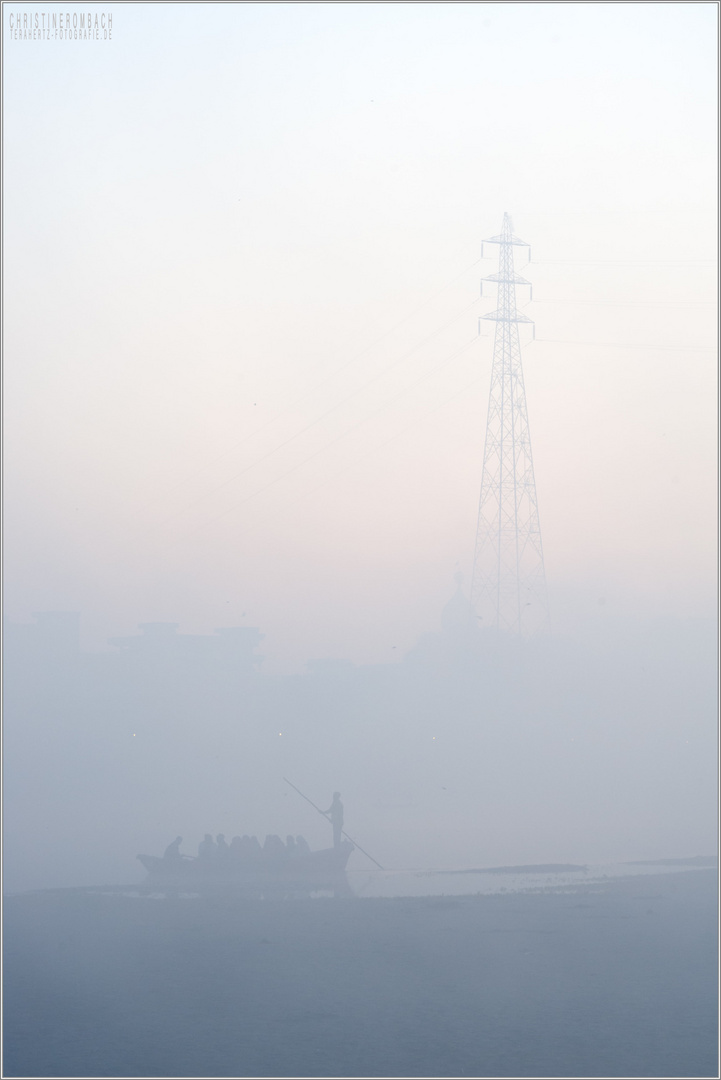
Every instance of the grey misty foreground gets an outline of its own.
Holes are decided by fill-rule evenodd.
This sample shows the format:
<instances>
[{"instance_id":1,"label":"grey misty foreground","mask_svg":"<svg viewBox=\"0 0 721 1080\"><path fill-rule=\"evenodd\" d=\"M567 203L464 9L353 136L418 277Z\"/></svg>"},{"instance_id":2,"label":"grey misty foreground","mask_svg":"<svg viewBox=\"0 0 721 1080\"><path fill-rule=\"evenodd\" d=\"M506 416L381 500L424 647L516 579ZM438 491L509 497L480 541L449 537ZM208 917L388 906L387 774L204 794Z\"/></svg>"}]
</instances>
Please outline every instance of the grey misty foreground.
<instances>
[{"instance_id":1,"label":"grey misty foreground","mask_svg":"<svg viewBox=\"0 0 721 1080\"><path fill-rule=\"evenodd\" d=\"M240 902L231 898L158 901L69 890L12 897L6 901L5 1072L13 1076L716 1076L716 871L711 869L623 880L574 892L431 899Z\"/></svg>"}]
</instances>

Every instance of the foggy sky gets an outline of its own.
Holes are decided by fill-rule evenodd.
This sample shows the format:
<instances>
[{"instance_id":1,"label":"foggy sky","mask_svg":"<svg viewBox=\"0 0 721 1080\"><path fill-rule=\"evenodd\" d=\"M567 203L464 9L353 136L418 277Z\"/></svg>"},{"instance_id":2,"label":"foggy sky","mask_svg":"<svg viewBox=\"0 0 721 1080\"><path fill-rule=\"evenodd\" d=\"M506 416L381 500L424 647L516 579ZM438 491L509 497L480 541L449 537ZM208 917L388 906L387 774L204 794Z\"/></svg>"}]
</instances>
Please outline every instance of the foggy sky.
<instances>
[{"instance_id":1,"label":"foggy sky","mask_svg":"<svg viewBox=\"0 0 721 1080\"><path fill-rule=\"evenodd\" d=\"M117 5L111 43L5 41L5 597L8 617L25 621L33 610L80 609L85 646L105 649L107 637L154 618L178 621L188 633L241 623L263 627L268 670L294 671L312 656L336 655L380 663L434 626L458 568L470 576L493 338L477 335L478 316L494 308L492 289L479 299L479 277L496 271L492 247L480 263L481 240L498 232L504 210L532 249L534 302L524 309L536 322L537 342L524 344L524 366L546 563L555 626L566 630L601 617L695 616L713 611L715 555L715 6L707 4L545 5Z\"/></svg>"}]
</instances>

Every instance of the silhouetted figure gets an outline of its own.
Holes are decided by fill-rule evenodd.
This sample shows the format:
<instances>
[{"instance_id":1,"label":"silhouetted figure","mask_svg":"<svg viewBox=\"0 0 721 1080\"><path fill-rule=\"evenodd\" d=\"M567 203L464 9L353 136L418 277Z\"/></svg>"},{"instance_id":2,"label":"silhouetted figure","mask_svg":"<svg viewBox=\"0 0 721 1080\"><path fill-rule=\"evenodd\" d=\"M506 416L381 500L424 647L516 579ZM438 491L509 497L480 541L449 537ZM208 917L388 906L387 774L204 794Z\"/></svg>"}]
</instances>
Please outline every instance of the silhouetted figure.
<instances>
[{"instance_id":1,"label":"silhouetted figure","mask_svg":"<svg viewBox=\"0 0 721 1080\"><path fill-rule=\"evenodd\" d=\"M218 834L216 838L216 847L215 854L223 858L227 857L229 854L229 847L225 839L224 834Z\"/></svg>"},{"instance_id":2,"label":"silhouetted figure","mask_svg":"<svg viewBox=\"0 0 721 1080\"><path fill-rule=\"evenodd\" d=\"M286 847L288 852L291 859L297 858L299 853L298 852L294 836L288 835L286 838Z\"/></svg>"},{"instance_id":3,"label":"silhouetted figure","mask_svg":"<svg viewBox=\"0 0 721 1080\"><path fill-rule=\"evenodd\" d=\"M303 856L304 855L310 854L311 849L306 839L302 835L298 835L296 838L296 849L299 855Z\"/></svg>"},{"instance_id":4,"label":"silhouetted figure","mask_svg":"<svg viewBox=\"0 0 721 1080\"><path fill-rule=\"evenodd\" d=\"M252 856L254 850L249 835L244 835L240 838L235 837L231 845L231 850L235 850L236 846L235 842L237 839L237 851L240 857L247 860Z\"/></svg>"},{"instance_id":5,"label":"silhouetted figure","mask_svg":"<svg viewBox=\"0 0 721 1080\"><path fill-rule=\"evenodd\" d=\"M198 849L198 857L202 859L211 859L215 853L215 844L211 834L205 834L205 838L201 842Z\"/></svg>"},{"instance_id":6,"label":"silhouetted figure","mask_svg":"<svg viewBox=\"0 0 721 1080\"><path fill-rule=\"evenodd\" d=\"M182 837L178 836L165 850L163 858L167 860L179 860L183 858L179 850L182 841Z\"/></svg>"},{"instance_id":7,"label":"silhouetted figure","mask_svg":"<svg viewBox=\"0 0 721 1080\"><path fill-rule=\"evenodd\" d=\"M334 848L339 850L341 843L343 822L344 820L343 805L340 800L340 792L334 792L331 807L323 813L330 818L333 828L333 834Z\"/></svg>"},{"instance_id":8,"label":"silhouetted figure","mask_svg":"<svg viewBox=\"0 0 721 1080\"><path fill-rule=\"evenodd\" d=\"M280 837L274 834L270 834L266 836L263 848L263 860L273 863L280 863L288 860L288 850Z\"/></svg>"}]
</instances>

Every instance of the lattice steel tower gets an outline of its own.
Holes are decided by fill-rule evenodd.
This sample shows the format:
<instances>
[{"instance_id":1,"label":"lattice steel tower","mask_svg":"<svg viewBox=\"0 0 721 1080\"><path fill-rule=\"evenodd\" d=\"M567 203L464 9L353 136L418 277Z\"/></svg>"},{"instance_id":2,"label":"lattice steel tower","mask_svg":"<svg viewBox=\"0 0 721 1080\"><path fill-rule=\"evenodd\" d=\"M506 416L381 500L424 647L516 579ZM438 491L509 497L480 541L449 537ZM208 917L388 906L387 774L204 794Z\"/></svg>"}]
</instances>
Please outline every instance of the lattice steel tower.
<instances>
[{"instance_id":1,"label":"lattice steel tower","mask_svg":"<svg viewBox=\"0 0 721 1080\"><path fill-rule=\"evenodd\" d=\"M518 324L533 322L516 309L516 284L531 285L514 270L514 246L528 246L513 234L511 218L505 213L501 234L483 242L499 244L499 272L482 280L498 284L498 309L482 317L496 322L472 587L472 603L481 627L491 627L525 636L547 629L549 620L544 563L522 366Z\"/></svg>"}]
</instances>

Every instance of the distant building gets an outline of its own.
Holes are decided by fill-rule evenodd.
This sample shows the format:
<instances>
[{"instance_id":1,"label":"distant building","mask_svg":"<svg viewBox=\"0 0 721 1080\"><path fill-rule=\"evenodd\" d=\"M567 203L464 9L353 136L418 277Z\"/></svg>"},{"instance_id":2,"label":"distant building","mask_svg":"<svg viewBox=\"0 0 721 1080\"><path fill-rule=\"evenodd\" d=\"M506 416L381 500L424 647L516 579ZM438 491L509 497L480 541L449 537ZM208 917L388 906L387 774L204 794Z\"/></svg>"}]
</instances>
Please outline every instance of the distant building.
<instances>
[{"instance_id":1,"label":"distant building","mask_svg":"<svg viewBox=\"0 0 721 1080\"><path fill-rule=\"evenodd\" d=\"M454 576L456 591L443 608L441 614L441 626L444 633L455 639L465 640L476 635L476 621L471 603L462 591L463 579L463 573L457 572Z\"/></svg>"},{"instance_id":2,"label":"distant building","mask_svg":"<svg viewBox=\"0 0 721 1080\"><path fill-rule=\"evenodd\" d=\"M141 635L109 638L109 644L116 646L126 657L137 661L143 666L181 665L187 669L201 669L213 674L221 673L251 675L257 672L262 662L262 657L253 653L264 636L257 627L233 627L217 629L214 635L186 635L177 633L178 623L150 622L139 624Z\"/></svg>"},{"instance_id":3,"label":"distant building","mask_svg":"<svg viewBox=\"0 0 721 1080\"><path fill-rule=\"evenodd\" d=\"M440 619L441 631L423 633L404 659L405 663L422 665L425 669L440 675L468 666L474 667L477 662L483 634L475 617L469 600L463 590L463 575L459 572L453 577L457 588L442 610Z\"/></svg>"},{"instance_id":4,"label":"distant building","mask_svg":"<svg viewBox=\"0 0 721 1080\"><path fill-rule=\"evenodd\" d=\"M80 652L80 613L59 611L35 613L31 624L5 623L3 653L6 703L12 713L38 707L59 716L65 708L78 709L81 697L87 703L93 701L101 714L127 709L132 715L144 701L155 707L165 701L176 708L184 702L205 702L213 707L242 699L251 681L254 685L263 658L254 652L264 636L256 627L232 627L217 629L213 635L179 635L178 624L157 622L140 624L140 634L108 639L116 650L109 652Z\"/></svg>"},{"instance_id":5,"label":"distant building","mask_svg":"<svg viewBox=\"0 0 721 1080\"><path fill-rule=\"evenodd\" d=\"M79 654L80 644L79 632L80 618L79 612L51 611L47 612L32 613L33 623L6 623L4 629L4 643L6 659L34 656L53 662L76 662Z\"/></svg>"},{"instance_id":6,"label":"distant building","mask_svg":"<svg viewBox=\"0 0 721 1080\"><path fill-rule=\"evenodd\" d=\"M34 613L32 624L5 622L3 634L3 670L6 705L12 704L18 695L34 700L39 697L56 695L61 688L65 689L76 680L80 666L79 613L62 611Z\"/></svg>"},{"instance_id":7,"label":"distant building","mask_svg":"<svg viewBox=\"0 0 721 1080\"><path fill-rule=\"evenodd\" d=\"M307 673L312 676L335 681L339 679L347 679L353 676L356 671L355 665L350 659L338 658L309 659L305 665Z\"/></svg>"}]
</instances>

